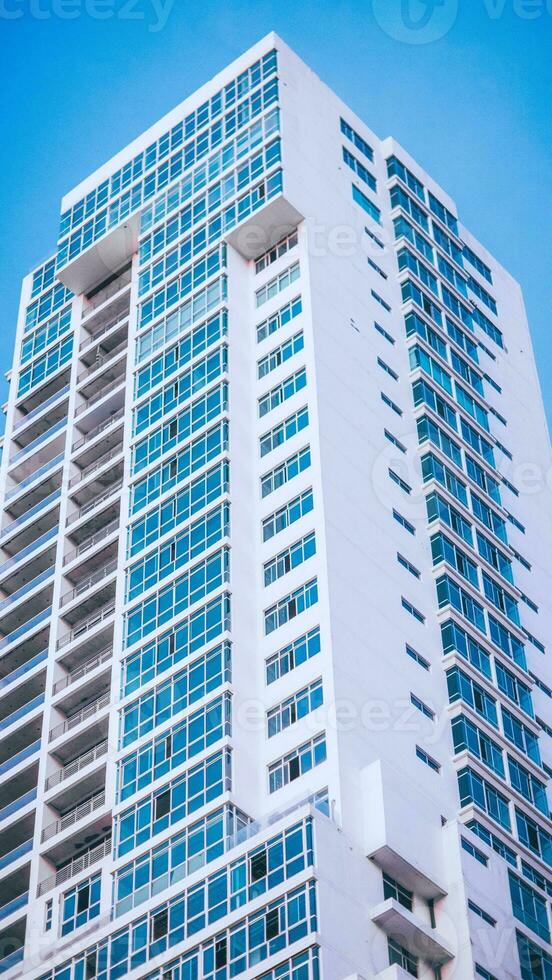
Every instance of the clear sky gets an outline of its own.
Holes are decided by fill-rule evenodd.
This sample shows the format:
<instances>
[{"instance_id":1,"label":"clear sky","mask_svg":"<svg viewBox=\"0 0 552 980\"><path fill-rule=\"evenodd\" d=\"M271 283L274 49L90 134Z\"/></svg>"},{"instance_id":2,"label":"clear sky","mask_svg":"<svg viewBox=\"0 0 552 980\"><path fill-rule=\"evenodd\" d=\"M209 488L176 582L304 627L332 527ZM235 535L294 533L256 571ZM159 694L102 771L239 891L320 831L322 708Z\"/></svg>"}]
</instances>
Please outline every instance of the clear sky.
<instances>
[{"instance_id":1,"label":"clear sky","mask_svg":"<svg viewBox=\"0 0 552 980\"><path fill-rule=\"evenodd\" d=\"M325 4L311 0L202 0L198 4L185 0L0 0L0 65L2 104L0 211L1 328L0 367L2 378L11 361L21 276L56 250L60 196L267 32L274 28L380 136L394 135L456 201L461 219L522 284L548 413L552 421L552 287L551 158L552 0L334 0ZM7 386L1 380L0 395L4 401Z\"/></svg>"}]
</instances>

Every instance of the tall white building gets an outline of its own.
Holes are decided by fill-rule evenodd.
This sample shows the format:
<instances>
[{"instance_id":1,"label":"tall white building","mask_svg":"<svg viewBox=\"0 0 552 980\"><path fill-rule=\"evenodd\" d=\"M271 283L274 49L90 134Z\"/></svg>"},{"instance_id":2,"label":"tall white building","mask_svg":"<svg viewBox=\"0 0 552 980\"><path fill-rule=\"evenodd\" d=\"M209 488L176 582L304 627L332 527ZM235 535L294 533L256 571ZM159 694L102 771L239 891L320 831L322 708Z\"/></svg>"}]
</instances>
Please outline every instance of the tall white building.
<instances>
[{"instance_id":1,"label":"tall white building","mask_svg":"<svg viewBox=\"0 0 552 980\"><path fill-rule=\"evenodd\" d=\"M0 495L0 889L0 971L45 980L113 980L124 976L176 980L362 980L551 978L552 833L546 785L552 770L552 675L547 661L551 620L551 452L520 287L459 221L454 202L394 139L378 139L278 37L271 33L64 197L57 254L24 279L7 408Z\"/></svg>"}]
</instances>

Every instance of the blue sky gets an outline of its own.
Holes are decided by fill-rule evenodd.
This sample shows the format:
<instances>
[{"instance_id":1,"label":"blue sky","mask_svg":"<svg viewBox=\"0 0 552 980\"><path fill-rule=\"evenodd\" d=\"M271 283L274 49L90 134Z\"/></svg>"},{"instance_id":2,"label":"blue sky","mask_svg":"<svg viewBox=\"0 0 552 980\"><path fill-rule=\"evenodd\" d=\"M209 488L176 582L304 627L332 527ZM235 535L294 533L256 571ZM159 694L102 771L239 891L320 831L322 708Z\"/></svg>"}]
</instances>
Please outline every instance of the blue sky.
<instances>
[{"instance_id":1,"label":"blue sky","mask_svg":"<svg viewBox=\"0 0 552 980\"><path fill-rule=\"evenodd\" d=\"M21 276L56 249L60 196L269 30L276 30L380 136L394 135L455 199L462 220L522 284L548 413L552 421L552 334L550 323L552 288L551 158L552 0L338 0L324 5L312 0L255 0L204 0L200 4L181 0L0 0L1 89L3 96L1 152L3 179L0 185L0 312L4 342L0 347L0 372L10 367Z\"/></svg>"}]
</instances>

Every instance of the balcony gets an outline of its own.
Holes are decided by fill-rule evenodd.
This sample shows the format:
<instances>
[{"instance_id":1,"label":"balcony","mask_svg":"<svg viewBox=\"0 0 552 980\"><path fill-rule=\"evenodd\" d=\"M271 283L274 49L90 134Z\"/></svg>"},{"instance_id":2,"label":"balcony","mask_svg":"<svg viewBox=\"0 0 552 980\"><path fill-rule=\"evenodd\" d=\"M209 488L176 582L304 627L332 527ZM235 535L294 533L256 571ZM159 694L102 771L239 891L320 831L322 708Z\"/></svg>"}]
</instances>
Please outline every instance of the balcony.
<instances>
[{"instance_id":1,"label":"balcony","mask_svg":"<svg viewBox=\"0 0 552 980\"><path fill-rule=\"evenodd\" d=\"M31 544L37 537L58 526L59 518L59 504L61 497L61 489L58 489L34 506L25 511L15 520L6 525L0 532L0 548L6 553L11 556Z\"/></svg>"},{"instance_id":2,"label":"balcony","mask_svg":"<svg viewBox=\"0 0 552 980\"><path fill-rule=\"evenodd\" d=\"M424 923L415 913L411 912L394 899L389 898L371 910L370 917L373 923L383 930L388 937L395 940L412 954L431 964L436 969L449 960L453 958L454 954L449 943L434 929Z\"/></svg>"},{"instance_id":3,"label":"balcony","mask_svg":"<svg viewBox=\"0 0 552 980\"><path fill-rule=\"evenodd\" d=\"M24 729L18 731L16 737L4 740L2 747L2 758L0 776L0 798L5 819L25 805L28 793L36 793L37 788L40 744L40 737L42 722L42 716L33 725L32 729L29 733ZM0 849L11 850L17 841L8 838ZM20 805L16 801L22 801ZM13 806L14 810L9 809Z\"/></svg>"},{"instance_id":4,"label":"balcony","mask_svg":"<svg viewBox=\"0 0 552 980\"><path fill-rule=\"evenodd\" d=\"M10 459L8 466L8 478L18 484L23 484L27 477L34 476L37 470L43 470L65 450L65 439L67 432L67 419L62 419L49 429Z\"/></svg>"},{"instance_id":5,"label":"balcony","mask_svg":"<svg viewBox=\"0 0 552 980\"><path fill-rule=\"evenodd\" d=\"M10 953L0 960L0 973L6 972L16 965L22 962L24 957L24 947L22 944L20 947L15 949Z\"/></svg>"},{"instance_id":6,"label":"balcony","mask_svg":"<svg viewBox=\"0 0 552 980\"><path fill-rule=\"evenodd\" d=\"M92 474L97 473L105 468L110 463L122 455L123 446L120 442L107 452L102 454L89 465L85 467L71 477L69 481L70 490L89 478ZM108 473L103 475L108 485L114 481L113 477L116 466L112 465L109 469ZM97 483L101 479L98 476Z\"/></svg>"},{"instance_id":7,"label":"balcony","mask_svg":"<svg viewBox=\"0 0 552 980\"><path fill-rule=\"evenodd\" d=\"M116 362L117 372L99 372L92 383L88 384L83 392L84 400L79 403L74 411L77 420L84 412L88 413L86 421L91 428L103 420L108 415L122 407L125 397L125 377L126 361L124 357ZM84 419L78 427L83 428ZM116 375L108 380L110 374ZM93 406L97 406L96 410L92 412Z\"/></svg>"},{"instance_id":8,"label":"balcony","mask_svg":"<svg viewBox=\"0 0 552 980\"><path fill-rule=\"evenodd\" d=\"M0 824L7 820L19 811L28 806L35 801L37 794L37 789L35 787L11 801L0 809Z\"/></svg>"},{"instance_id":9,"label":"balcony","mask_svg":"<svg viewBox=\"0 0 552 980\"><path fill-rule=\"evenodd\" d=\"M0 722L0 732L3 732L30 713L43 705L45 696L43 692L37 696L27 701L21 706L4 717Z\"/></svg>"},{"instance_id":10,"label":"balcony","mask_svg":"<svg viewBox=\"0 0 552 980\"><path fill-rule=\"evenodd\" d=\"M11 635L22 619L26 622L36 619L46 608L51 607L53 591L53 567L50 566L0 601L0 633L4 635Z\"/></svg>"},{"instance_id":11,"label":"balcony","mask_svg":"<svg viewBox=\"0 0 552 980\"><path fill-rule=\"evenodd\" d=\"M68 398L71 386L67 385L34 410L14 420L12 435L13 442L24 451L28 450L30 444L39 439L44 435L48 438L48 434L53 426L67 420L68 410Z\"/></svg>"},{"instance_id":12,"label":"balcony","mask_svg":"<svg viewBox=\"0 0 552 980\"><path fill-rule=\"evenodd\" d=\"M11 670L0 678L0 700L7 691L12 698L14 694L14 688L19 686L16 682L24 680L29 681L28 675L42 664L46 667L46 662L48 655L48 649L43 649L37 654L31 657L23 663ZM42 677L40 677L38 682L42 682ZM36 675L31 679L35 681Z\"/></svg>"},{"instance_id":13,"label":"balcony","mask_svg":"<svg viewBox=\"0 0 552 980\"><path fill-rule=\"evenodd\" d=\"M116 545L119 528L119 520L118 517L103 526L97 531L86 538L75 548L69 551L64 555L63 562L64 567L71 564L84 555L90 552L100 544L113 536L114 538L114 545Z\"/></svg>"},{"instance_id":14,"label":"balcony","mask_svg":"<svg viewBox=\"0 0 552 980\"><path fill-rule=\"evenodd\" d=\"M118 480L108 486L106 490L92 497L85 503L71 512L67 515L66 526L71 526L79 521L83 521L87 518L85 525L71 532L71 537L82 540L98 527L102 527L114 517L115 513L119 514L120 496L119 492L122 487L122 480Z\"/></svg>"},{"instance_id":15,"label":"balcony","mask_svg":"<svg viewBox=\"0 0 552 980\"><path fill-rule=\"evenodd\" d=\"M44 693L45 688L47 651L43 650L36 655L30 658L0 679L0 732L5 728L9 727L8 718ZM2 753L0 747L0 765L2 760ZM0 660L0 667L4 666Z\"/></svg>"},{"instance_id":16,"label":"balcony","mask_svg":"<svg viewBox=\"0 0 552 980\"><path fill-rule=\"evenodd\" d=\"M84 454L82 453L82 449L102 434L107 435L113 429L124 419L124 406L113 412L92 428L84 432L84 434L73 443L72 450L73 454L79 453L79 463ZM88 461L86 459L82 465L87 465Z\"/></svg>"},{"instance_id":17,"label":"balcony","mask_svg":"<svg viewBox=\"0 0 552 980\"><path fill-rule=\"evenodd\" d=\"M111 661L114 648L110 645L97 653L94 657L88 659L81 665L68 672L54 683L53 690L54 695L67 688L88 675L102 665Z\"/></svg>"},{"instance_id":18,"label":"balcony","mask_svg":"<svg viewBox=\"0 0 552 980\"><path fill-rule=\"evenodd\" d=\"M52 424L44 431L12 456L9 462L9 470L12 478L18 480L24 473L13 472L13 468L24 460L29 454L33 454L34 460L42 463L56 453L48 448L49 452L43 454L44 458L37 451L56 436L65 435L65 431L67 426L67 419L64 417ZM64 439L57 439L55 444L59 453L64 443Z\"/></svg>"},{"instance_id":19,"label":"balcony","mask_svg":"<svg viewBox=\"0 0 552 980\"><path fill-rule=\"evenodd\" d=\"M73 602L77 598L85 596L88 593L97 585L101 584L104 580L113 576L117 569L117 557L101 565L89 574L78 580L77 584L63 594L60 599L60 606L63 607ZM88 570L92 565L87 562L84 567ZM84 608L84 603L79 604L79 611Z\"/></svg>"},{"instance_id":20,"label":"balcony","mask_svg":"<svg viewBox=\"0 0 552 980\"><path fill-rule=\"evenodd\" d=\"M96 717L101 712L110 704L110 693L107 689L102 695L78 710L74 713L52 728L49 733L49 742L55 741L63 735L77 727L84 722Z\"/></svg>"},{"instance_id":21,"label":"balcony","mask_svg":"<svg viewBox=\"0 0 552 980\"><path fill-rule=\"evenodd\" d=\"M27 621L19 627L0 639L0 653L26 638L27 635L36 630L42 625L49 624L51 613L51 607L48 607L40 613Z\"/></svg>"},{"instance_id":22,"label":"balcony","mask_svg":"<svg viewBox=\"0 0 552 980\"><path fill-rule=\"evenodd\" d=\"M71 371L71 359L68 362L47 378L24 394L19 397L16 402L16 411L28 417L32 412L38 414L38 410L44 409L46 405L50 405L59 398L64 397L62 393L69 384Z\"/></svg>"},{"instance_id":23,"label":"balcony","mask_svg":"<svg viewBox=\"0 0 552 980\"><path fill-rule=\"evenodd\" d=\"M18 589L24 584L30 581L40 572L52 565L55 553L55 544L59 528L55 525L46 532L35 538L31 542L11 556L0 566L0 580L2 589L12 591ZM33 565L31 570L22 571L22 565L31 565L31 561ZM38 560L40 556L41 560L40 565ZM47 544L51 546L46 549Z\"/></svg>"},{"instance_id":24,"label":"balcony","mask_svg":"<svg viewBox=\"0 0 552 980\"><path fill-rule=\"evenodd\" d=\"M0 855L0 870L3 870L23 858L32 851L33 843L33 839L32 837L10 850Z\"/></svg>"},{"instance_id":25,"label":"balcony","mask_svg":"<svg viewBox=\"0 0 552 980\"><path fill-rule=\"evenodd\" d=\"M96 745L81 754L59 769L50 774L45 781L45 790L48 791L54 787L59 785L107 754L108 748L108 741L104 739Z\"/></svg>"},{"instance_id":26,"label":"balcony","mask_svg":"<svg viewBox=\"0 0 552 980\"><path fill-rule=\"evenodd\" d=\"M82 820L93 815L97 811L102 809L105 805L105 791L103 790L84 801L45 827L41 834L41 842L44 843L50 840L62 832L72 827Z\"/></svg>"},{"instance_id":27,"label":"balcony","mask_svg":"<svg viewBox=\"0 0 552 980\"><path fill-rule=\"evenodd\" d=\"M5 498L5 505L9 513L17 517L43 501L61 487L63 471L64 453L60 453L45 464L39 467L18 483L7 491Z\"/></svg>"},{"instance_id":28,"label":"balcony","mask_svg":"<svg viewBox=\"0 0 552 980\"><path fill-rule=\"evenodd\" d=\"M37 895L41 896L59 885L68 881L73 877L104 858L111 853L111 835L99 843L89 848L80 855L70 860L68 863L57 869L56 873L50 876L38 884Z\"/></svg>"},{"instance_id":29,"label":"balcony","mask_svg":"<svg viewBox=\"0 0 552 980\"><path fill-rule=\"evenodd\" d=\"M102 349L110 343L114 346L128 333L129 305L127 292L121 296L122 302L113 302L104 311L103 317L101 312L88 316L83 323L83 336L79 348L79 355L84 364L88 364L97 346L102 342ZM119 308L119 312L114 312L115 308Z\"/></svg>"},{"instance_id":30,"label":"balcony","mask_svg":"<svg viewBox=\"0 0 552 980\"><path fill-rule=\"evenodd\" d=\"M13 438L19 445L25 445L58 420L67 417L67 401L71 385L67 384L29 412L19 415L14 421Z\"/></svg>"},{"instance_id":31,"label":"balcony","mask_svg":"<svg viewBox=\"0 0 552 980\"><path fill-rule=\"evenodd\" d=\"M19 765L26 760L31 758L40 751L41 744L41 740L37 739L29 744L27 747L17 752L0 764L0 777Z\"/></svg>"},{"instance_id":32,"label":"balcony","mask_svg":"<svg viewBox=\"0 0 552 980\"><path fill-rule=\"evenodd\" d=\"M0 921L11 916L15 912L26 906L28 903L29 895L28 891L25 891L0 907Z\"/></svg>"},{"instance_id":33,"label":"balcony","mask_svg":"<svg viewBox=\"0 0 552 980\"><path fill-rule=\"evenodd\" d=\"M93 632L97 632L103 636L104 630L99 629L103 626L107 628L112 626L112 619L115 609L115 602L109 602L91 615L78 622L70 631L58 638L55 649L59 650L78 640L86 638Z\"/></svg>"}]
</instances>

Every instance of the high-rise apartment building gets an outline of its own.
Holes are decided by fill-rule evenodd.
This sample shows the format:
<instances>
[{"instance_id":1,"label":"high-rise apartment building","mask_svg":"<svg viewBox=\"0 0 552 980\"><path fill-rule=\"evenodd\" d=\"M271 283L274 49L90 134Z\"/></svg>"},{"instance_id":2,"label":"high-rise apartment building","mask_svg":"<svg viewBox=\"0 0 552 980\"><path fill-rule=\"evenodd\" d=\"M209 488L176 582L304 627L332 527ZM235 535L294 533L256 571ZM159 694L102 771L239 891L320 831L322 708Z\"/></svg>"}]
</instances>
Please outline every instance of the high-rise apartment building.
<instances>
[{"instance_id":1,"label":"high-rise apartment building","mask_svg":"<svg viewBox=\"0 0 552 980\"><path fill-rule=\"evenodd\" d=\"M231 980L382 980L552 977L552 833L546 784L552 773L552 674L547 662L551 620L551 451L519 286L459 221L454 202L393 139L378 139L277 36L270 34L63 198L58 252L24 279L7 409L0 496L0 674L0 971L32 980Z\"/></svg>"}]
</instances>

